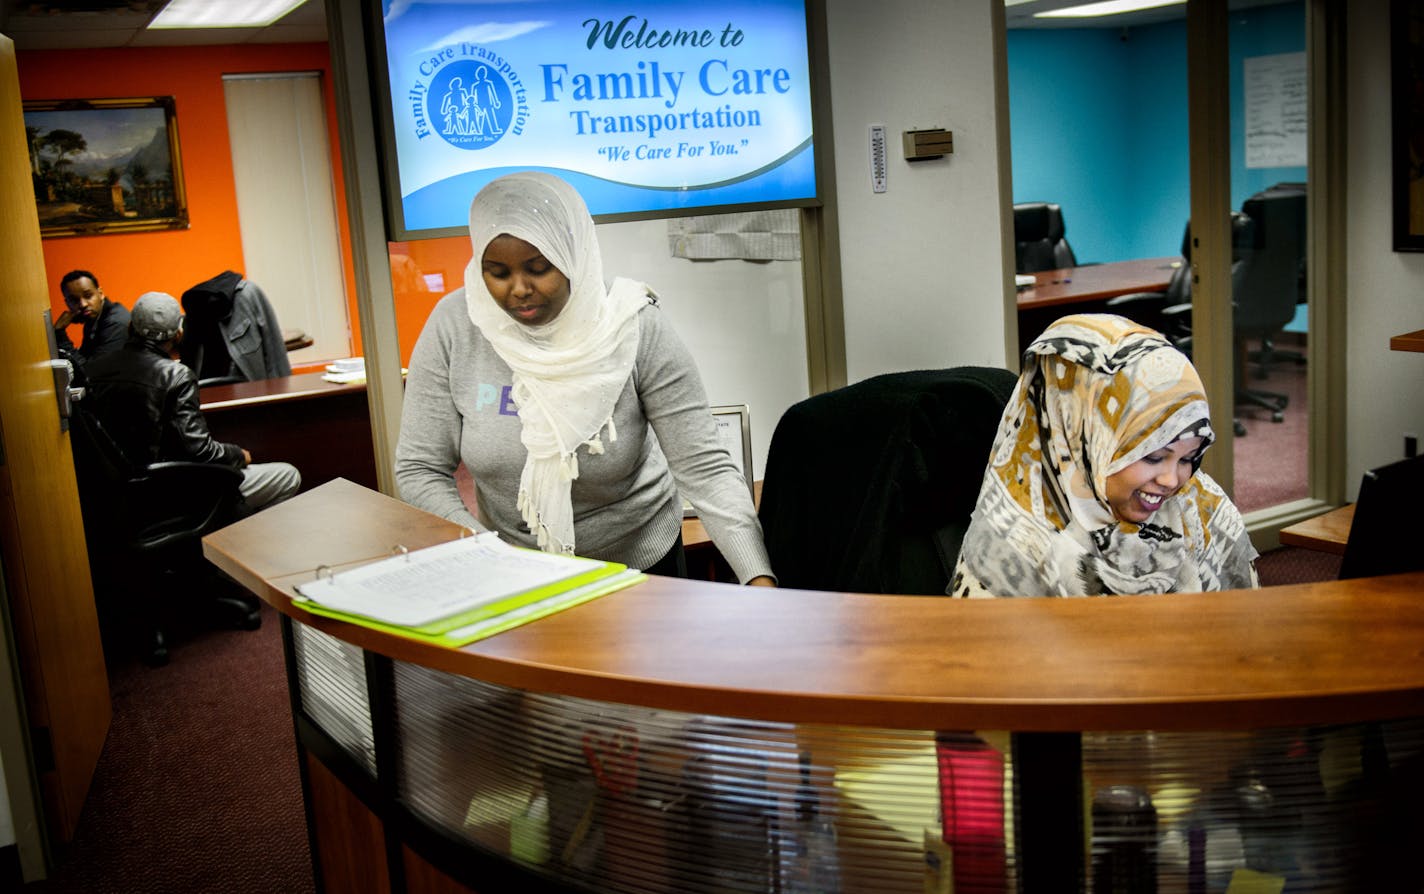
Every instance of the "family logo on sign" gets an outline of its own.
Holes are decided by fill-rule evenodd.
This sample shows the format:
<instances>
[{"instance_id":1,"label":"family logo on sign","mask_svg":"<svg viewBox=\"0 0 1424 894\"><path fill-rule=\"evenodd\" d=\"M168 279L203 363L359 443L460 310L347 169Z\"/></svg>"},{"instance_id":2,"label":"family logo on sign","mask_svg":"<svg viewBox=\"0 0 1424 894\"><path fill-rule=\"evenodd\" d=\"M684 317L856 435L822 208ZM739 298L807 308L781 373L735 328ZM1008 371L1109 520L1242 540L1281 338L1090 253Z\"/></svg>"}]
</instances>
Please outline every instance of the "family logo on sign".
<instances>
[{"instance_id":1,"label":"family logo on sign","mask_svg":"<svg viewBox=\"0 0 1424 894\"><path fill-rule=\"evenodd\" d=\"M422 66L422 73L432 75L428 88L422 89L419 82L412 91L413 98L418 97L423 108L417 110L417 137L423 137L434 131L452 146L467 150L479 150L494 145L508 133L521 134L529 113L524 88L513 68L496 54L475 45L462 44L455 48L445 49L434 61L444 62L437 68L428 64Z\"/></svg>"}]
</instances>

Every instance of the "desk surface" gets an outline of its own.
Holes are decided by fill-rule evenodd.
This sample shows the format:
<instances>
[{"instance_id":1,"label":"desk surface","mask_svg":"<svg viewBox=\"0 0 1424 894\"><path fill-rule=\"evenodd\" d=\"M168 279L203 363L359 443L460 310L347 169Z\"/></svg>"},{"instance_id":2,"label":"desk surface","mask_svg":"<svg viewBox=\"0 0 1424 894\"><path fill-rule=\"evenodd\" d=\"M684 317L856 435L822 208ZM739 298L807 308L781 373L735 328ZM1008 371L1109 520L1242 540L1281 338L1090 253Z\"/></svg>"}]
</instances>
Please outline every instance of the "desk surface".
<instances>
[{"instance_id":1,"label":"desk surface","mask_svg":"<svg viewBox=\"0 0 1424 894\"><path fill-rule=\"evenodd\" d=\"M365 382L350 384L338 384L326 381L321 371L290 376L209 387L200 390L201 409L205 412L219 412L235 407L320 397L341 393L365 392L366 388Z\"/></svg>"},{"instance_id":2,"label":"desk surface","mask_svg":"<svg viewBox=\"0 0 1424 894\"><path fill-rule=\"evenodd\" d=\"M1045 271L1035 274L1035 285L1018 291L1017 304L1020 311L1036 308L1097 301L1135 292L1158 292L1166 290L1176 266L1184 262L1181 257L1162 257L1081 266Z\"/></svg>"},{"instance_id":3,"label":"desk surface","mask_svg":"<svg viewBox=\"0 0 1424 894\"><path fill-rule=\"evenodd\" d=\"M303 490L340 477L374 488L378 481L365 383L337 384L323 380L321 371L200 389L201 407L213 438L248 448L256 462L281 460L292 463L301 472Z\"/></svg>"},{"instance_id":4,"label":"desk surface","mask_svg":"<svg viewBox=\"0 0 1424 894\"><path fill-rule=\"evenodd\" d=\"M204 537L205 556L279 610L354 645L428 667L512 687L675 710L760 719L915 729L1074 730L1222 730L1414 716L1424 707L1424 573L1246 591L1093 599L959 599L776 590L656 577L629 589L456 650L307 614L291 605L295 585L311 580L319 564L339 571L388 556L394 542L415 550L459 536L459 526L347 481L338 479Z\"/></svg>"},{"instance_id":5,"label":"desk surface","mask_svg":"<svg viewBox=\"0 0 1424 894\"><path fill-rule=\"evenodd\" d=\"M1393 336L1390 341L1390 349L1395 351L1424 352L1424 329L1400 335Z\"/></svg>"},{"instance_id":6,"label":"desk surface","mask_svg":"<svg viewBox=\"0 0 1424 894\"><path fill-rule=\"evenodd\" d=\"M1343 556L1351 527L1355 509L1354 504L1348 504L1329 512L1281 529L1279 537L1282 544L1307 548Z\"/></svg>"}]
</instances>

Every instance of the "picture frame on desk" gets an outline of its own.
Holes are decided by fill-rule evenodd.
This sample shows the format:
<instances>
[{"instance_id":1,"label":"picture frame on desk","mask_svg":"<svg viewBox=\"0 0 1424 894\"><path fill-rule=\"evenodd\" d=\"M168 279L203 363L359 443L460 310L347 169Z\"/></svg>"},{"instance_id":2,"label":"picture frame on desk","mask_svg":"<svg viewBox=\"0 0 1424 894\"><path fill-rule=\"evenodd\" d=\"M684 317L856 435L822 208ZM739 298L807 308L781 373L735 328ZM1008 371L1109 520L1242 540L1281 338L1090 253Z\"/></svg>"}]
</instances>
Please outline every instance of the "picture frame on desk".
<instances>
[{"instance_id":1,"label":"picture frame on desk","mask_svg":"<svg viewBox=\"0 0 1424 894\"><path fill-rule=\"evenodd\" d=\"M180 156L174 97L161 96L140 98L25 100L23 106L33 186L42 238L189 228L189 218Z\"/></svg>"},{"instance_id":2,"label":"picture frame on desk","mask_svg":"<svg viewBox=\"0 0 1424 894\"><path fill-rule=\"evenodd\" d=\"M1424 0L1391 0L1391 61L1393 172L1393 247L1395 251L1424 251Z\"/></svg>"},{"instance_id":3,"label":"picture frame on desk","mask_svg":"<svg viewBox=\"0 0 1424 894\"><path fill-rule=\"evenodd\" d=\"M754 486L749 407L745 404L714 406L710 410L716 424L719 443L725 446L744 478L750 494L754 495ZM697 510L684 498L684 518L697 517Z\"/></svg>"}]
</instances>

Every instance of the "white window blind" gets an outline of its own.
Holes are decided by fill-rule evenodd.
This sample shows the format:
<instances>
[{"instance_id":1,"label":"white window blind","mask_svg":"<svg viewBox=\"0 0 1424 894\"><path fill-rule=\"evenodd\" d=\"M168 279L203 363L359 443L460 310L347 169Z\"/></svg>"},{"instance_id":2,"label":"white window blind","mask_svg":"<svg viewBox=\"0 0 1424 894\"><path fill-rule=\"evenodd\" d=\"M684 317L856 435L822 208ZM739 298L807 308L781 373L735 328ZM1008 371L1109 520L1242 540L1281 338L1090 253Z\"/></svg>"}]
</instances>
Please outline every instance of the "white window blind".
<instances>
[{"instance_id":1,"label":"white window blind","mask_svg":"<svg viewBox=\"0 0 1424 894\"><path fill-rule=\"evenodd\" d=\"M290 353L293 366L350 356L351 343L327 125L318 72L273 74L224 76L225 94L246 277L261 286L271 302L284 332L299 330L314 340L311 346Z\"/></svg>"}]
</instances>

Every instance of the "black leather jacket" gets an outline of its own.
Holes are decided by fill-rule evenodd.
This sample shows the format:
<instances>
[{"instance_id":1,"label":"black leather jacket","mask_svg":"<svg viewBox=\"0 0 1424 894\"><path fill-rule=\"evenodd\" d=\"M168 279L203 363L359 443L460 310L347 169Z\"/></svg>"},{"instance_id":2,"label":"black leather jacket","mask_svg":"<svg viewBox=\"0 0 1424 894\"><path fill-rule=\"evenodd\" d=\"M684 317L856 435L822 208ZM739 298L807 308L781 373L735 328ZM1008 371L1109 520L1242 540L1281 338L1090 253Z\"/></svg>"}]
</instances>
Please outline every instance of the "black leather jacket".
<instances>
[{"instance_id":1,"label":"black leather jacket","mask_svg":"<svg viewBox=\"0 0 1424 894\"><path fill-rule=\"evenodd\" d=\"M141 467L157 461L185 461L227 464L239 469L245 465L241 446L213 440L200 408L197 381L189 367L171 359L158 343L132 336L121 350L95 357L87 365L87 392L82 402L96 415L130 461Z\"/></svg>"}]
</instances>

